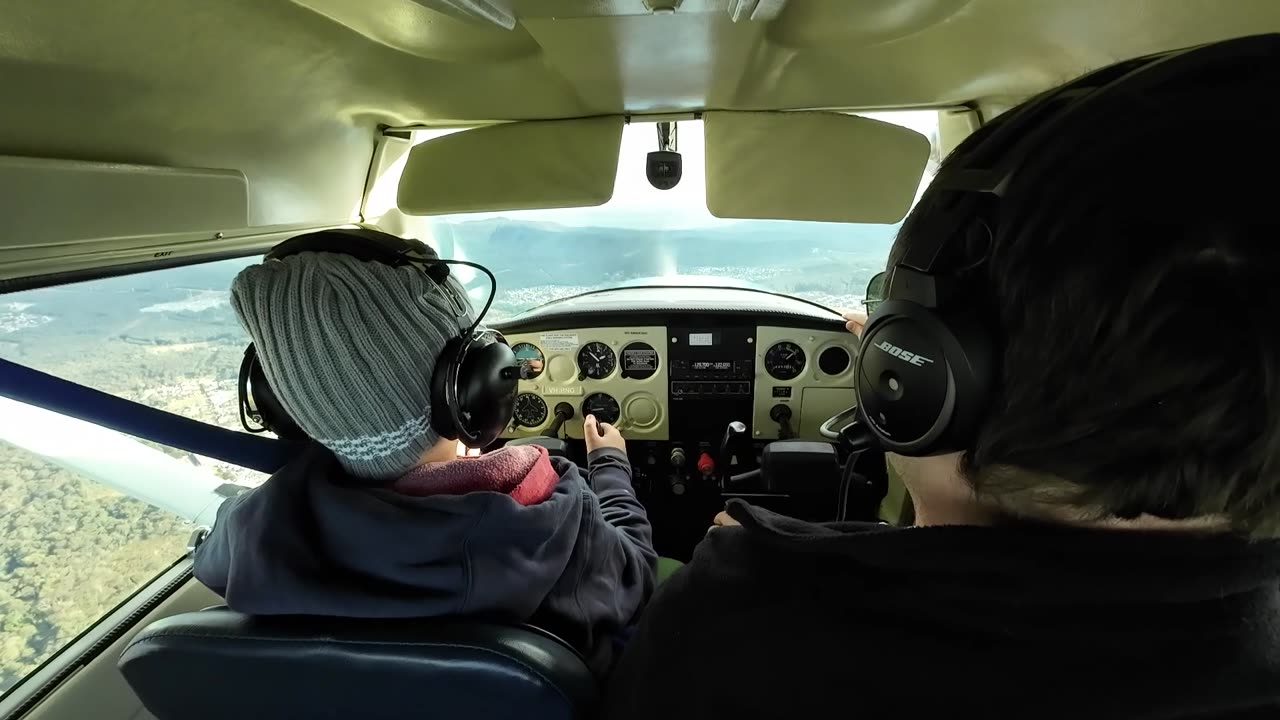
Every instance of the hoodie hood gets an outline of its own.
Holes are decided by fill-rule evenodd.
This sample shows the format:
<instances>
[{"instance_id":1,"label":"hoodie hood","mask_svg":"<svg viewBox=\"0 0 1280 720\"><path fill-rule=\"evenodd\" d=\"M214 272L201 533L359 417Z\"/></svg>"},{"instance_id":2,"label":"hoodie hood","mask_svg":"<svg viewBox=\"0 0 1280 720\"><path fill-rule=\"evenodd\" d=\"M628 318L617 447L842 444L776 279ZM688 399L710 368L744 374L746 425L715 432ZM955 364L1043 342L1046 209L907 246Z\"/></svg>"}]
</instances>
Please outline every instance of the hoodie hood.
<instances>
[{"instance_id":1,"label":"hoodie hood","mask_svg":"<svg viewBox=\"0 0 1280 720\"><path fill-rule=\"evenodd\" d=\"M864 523L815 524L788 518L736 500L729 503L728 513L750 531L752 539L778 548L841 556L867 568L905 572L935 584L941 590L956 582L972 598L975 577L991 590L990 603L1019 606L1029 602L1069 605L1146 605L1154 601L1165 603L1193 602L1233 595L1280 585L1280 541L1252 541L1230 534L1101 529L1013 521L995 528L971 526L935 526L902 528Z\"/></svg>"},{"instance_id":2,"label":"hoodie hood","mask_svg":"<svg viewBox=\"0 0 1280 720\"><path fill-rule=\"evenodd\" d=\"M257 489L226 502L217 514L218 531L196 550L195 576L223 596L231 608L250 614L308 614L359 617L416 617L459 614L480 615L520 622L531 616L559 579L570 561L582 520L584 483L575 465L535 447L515 448L484 456L415 469L386 488L373 489L352 483L329 452L313 446Z\"/></svg>"},{"instance_id":3,"label":"hoodie hood","mask_svg":"<svg viewBox=\"0 0 1280 720\"><path fill-rule=\"evenodd\" d=\"M1177 647L1176 637L1200 647L1207 658L1220 651L1222 660L1276 670L1276 659L1267 659L1280 627L1280 541L1253 542L1234 535L1084 528L1020 522L991 527L943 526L900 528L863 523L813 524L791 519L734 500L727 511L743 525L740 538L712 532L711 543L722 557L742 556L744 544L769 548L766 553L810 568L839 568L840 580L832 579L832 587L859 586L863 578L879 578L875 592L847 590L842 602L849 611L876 617L892 611L913 618L923 627L943 628L994 643L1035 643L1065 648L1085 643L1101 648L1114 647L1120 637L1139 647ZM1234 640L1242 625L1232 618L1256 618L1258 642ZM1117 658L1127 646L1122 641L1114 651Z\"/></svg>"},{"instance_id":4,"label":"hoodie hood","mask_svg":"<svg viewBox=\"0 0 1280 720\"><path fill-rule=\"evenodd\" d=\"M612 676L603 714L613 720L660 718L823 718L851 714L892 717L1203 719L1280 717L1280 545L1224 535L1075 528L1008 522L996 526L895 528L869 523L816 524L788 518L733 500L727 511L742 527L715 527L696 550L690 564L663 583ZM652 691L668 685L681 687L679 694Z\"/></svg>"}]
</instances>

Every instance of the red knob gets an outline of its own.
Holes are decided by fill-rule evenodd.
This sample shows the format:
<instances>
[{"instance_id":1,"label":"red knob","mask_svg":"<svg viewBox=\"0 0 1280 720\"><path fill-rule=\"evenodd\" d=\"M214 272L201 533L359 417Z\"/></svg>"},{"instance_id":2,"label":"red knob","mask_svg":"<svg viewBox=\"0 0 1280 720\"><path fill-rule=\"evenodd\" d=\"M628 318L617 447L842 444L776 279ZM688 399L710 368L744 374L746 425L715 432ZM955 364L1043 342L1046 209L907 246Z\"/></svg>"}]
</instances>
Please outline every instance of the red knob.
<instances>
[{"instance_id":1,"label":"red knob","mask_svg":"<svg viewBox=\"0 0 1280 720\"><path fill-rule=\"evenodd\" d=\"M715 470L715 460L706 452L702 452L698 460L696 466L699 472L705 476L709 476L713 474Z\"/></svg>"}]
</instances>

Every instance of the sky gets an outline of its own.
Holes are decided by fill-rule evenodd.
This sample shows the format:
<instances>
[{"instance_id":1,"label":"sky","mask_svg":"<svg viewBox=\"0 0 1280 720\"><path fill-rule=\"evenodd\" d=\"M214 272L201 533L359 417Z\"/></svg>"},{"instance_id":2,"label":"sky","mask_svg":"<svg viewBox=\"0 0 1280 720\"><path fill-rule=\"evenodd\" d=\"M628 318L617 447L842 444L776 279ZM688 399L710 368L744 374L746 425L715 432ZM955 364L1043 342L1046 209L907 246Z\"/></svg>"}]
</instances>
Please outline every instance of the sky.
<instances>
[{"instance_id":1,"label":"sky","mask_svg":"<svg viewBox=\"0 0 1280 720\"><path fill-rule=\"evenodd\" d=\"M676 188L666 191L655 189L648 183L645 172L646 153L657 149L656 127L651 123L633 123L624 128L616 183L613 198L606 204L598 207L468 214L460 216L441 216L437 221L469 221L495 217L518 218L522 220L555 222L563 225L659 228L679 228L705 226L733 222L713 217L706 208L703 136L700 121L684 121L678 125L678 150L683 156L683 175ZM930 137L938 127L936 111L904 111L861 114L867 117L903 125ZM456 130L415 132L415 144ZM392 167L387 174L398 178L399 168Z\"/></svg>"}]
</instances>

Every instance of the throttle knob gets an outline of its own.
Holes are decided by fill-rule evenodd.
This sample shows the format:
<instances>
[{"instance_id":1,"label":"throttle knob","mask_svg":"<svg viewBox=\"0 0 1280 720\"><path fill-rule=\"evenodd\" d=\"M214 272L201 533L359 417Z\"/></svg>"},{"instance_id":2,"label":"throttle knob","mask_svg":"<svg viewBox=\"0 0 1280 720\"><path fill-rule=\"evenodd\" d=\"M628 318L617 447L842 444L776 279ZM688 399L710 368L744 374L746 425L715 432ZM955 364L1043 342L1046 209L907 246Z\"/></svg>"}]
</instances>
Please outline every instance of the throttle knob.
<instances>
[{"instance_id":1,"label":"throttle knob","mask_svg":"<svg viewBox=\"0 0 1280 720\"><path fill-rule=\"evenodd\" d=\"M683 449L677 447L672 450L669 459L671 465L675 471L668 479L672 494L679 496L685 494L686 489L685 474L683 469L687 461L686 455Z\"/></svg>"},{"instance_id":2,"label":"throttle knob","mask_svg":"<svg viewBox=\"0 0 1280 720\"><path fill-rule=\"evenodd\" d=\"M671 465L676 468L680 468L684 466L687 459L684 451L680 448L674 448L671 452L669 460Z\"/></svg>"}]
</instances>

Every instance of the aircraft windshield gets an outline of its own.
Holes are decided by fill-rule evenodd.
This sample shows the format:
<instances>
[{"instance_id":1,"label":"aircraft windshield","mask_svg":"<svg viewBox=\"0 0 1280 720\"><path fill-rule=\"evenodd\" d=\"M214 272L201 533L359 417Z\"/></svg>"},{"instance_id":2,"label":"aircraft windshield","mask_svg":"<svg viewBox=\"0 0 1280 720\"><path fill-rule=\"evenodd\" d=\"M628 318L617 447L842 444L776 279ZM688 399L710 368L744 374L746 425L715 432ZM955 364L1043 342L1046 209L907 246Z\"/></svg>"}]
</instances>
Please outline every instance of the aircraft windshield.
<instances>
[{"instance_id":1,"label":"aircraft windshield","mask_svg":"<svg viewBox=\"0 0 1280 720\"><path fill-rule=\"evenodd\" d=\"M631 285L749 286L811 300L835 309L860 308L868 279L883 268L898 226L761 220L726 220L713 217L706 208L701 121L680 122L678 151L683 155L683 178L676 188L663 192L650 186L645 177L645 154L658 148L654 124L634 123L624 129L614 197L603 207L467 214L421 218L405 217L394 211L382 221L383 228L433 242L443 256L469 259L489 267L498 278L499 290L487 321L502 320L543 303L589 291ZM867 114L873 118L912 127L936 141L937 113L932 111ZM463 270L462 276L479 305L488 291L487 281ZM393 192L402 165L389 168L374 194ZM421 142L453 130L419 132L414 139ZM932 177L933 162L924 180Z\"/></svg>"}]
</instances>

